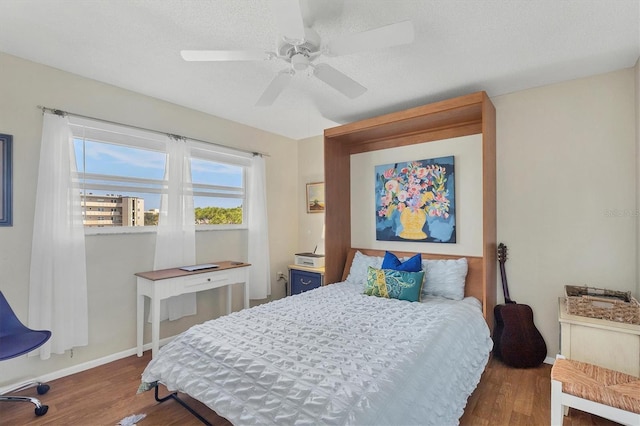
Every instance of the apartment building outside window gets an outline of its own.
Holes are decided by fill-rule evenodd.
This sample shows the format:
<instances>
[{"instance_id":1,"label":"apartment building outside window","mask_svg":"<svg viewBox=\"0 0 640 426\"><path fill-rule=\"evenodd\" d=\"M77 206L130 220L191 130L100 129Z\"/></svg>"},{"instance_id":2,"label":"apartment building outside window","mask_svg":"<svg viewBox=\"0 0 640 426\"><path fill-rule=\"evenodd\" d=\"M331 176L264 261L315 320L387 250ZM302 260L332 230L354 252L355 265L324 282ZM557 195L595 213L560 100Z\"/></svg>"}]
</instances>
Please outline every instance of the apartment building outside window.
<instances>
[{"instance_id":1,"label":"apartment building outside window","mask_svg":"<svg viewBox=\"0 0 640 426\"><path fill-rule=\"evenodd\" d=\"M102 227L125 226L145 226L144 203L144 198L125 196L121 196L113 194L97 195L90 193L87 194L81 193L81 202L83 213L83 220L86 227Z\"/></svg>"}]
</instances>

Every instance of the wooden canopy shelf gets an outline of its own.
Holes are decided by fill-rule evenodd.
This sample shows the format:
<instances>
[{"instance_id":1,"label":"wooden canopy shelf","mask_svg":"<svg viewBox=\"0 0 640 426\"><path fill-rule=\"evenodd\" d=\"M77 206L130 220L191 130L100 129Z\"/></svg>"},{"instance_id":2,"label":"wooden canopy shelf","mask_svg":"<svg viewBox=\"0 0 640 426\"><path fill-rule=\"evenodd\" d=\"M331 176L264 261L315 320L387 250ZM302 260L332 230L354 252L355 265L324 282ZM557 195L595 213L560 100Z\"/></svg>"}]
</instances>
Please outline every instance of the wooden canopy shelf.
<instances>
[{"instance_id":1,"label":"wooden canopy shelf","mask_svg":"<svg viewBox=\"0 0 640 426\"><path fill-rule=\"evenodd\" d=\"M482 259L485 294L483 309L488 323L492 327L493 311L496 301L496 187L495 140L496 136L495 109L485 91L467 95L364 120L325 130L324 135L326 225L325 240L325 282L330 283L340 281L351 243L350 155L354 154L440 140L476 134L482 134L483 208L483 254Z\"/></svg>"}]
</instances>

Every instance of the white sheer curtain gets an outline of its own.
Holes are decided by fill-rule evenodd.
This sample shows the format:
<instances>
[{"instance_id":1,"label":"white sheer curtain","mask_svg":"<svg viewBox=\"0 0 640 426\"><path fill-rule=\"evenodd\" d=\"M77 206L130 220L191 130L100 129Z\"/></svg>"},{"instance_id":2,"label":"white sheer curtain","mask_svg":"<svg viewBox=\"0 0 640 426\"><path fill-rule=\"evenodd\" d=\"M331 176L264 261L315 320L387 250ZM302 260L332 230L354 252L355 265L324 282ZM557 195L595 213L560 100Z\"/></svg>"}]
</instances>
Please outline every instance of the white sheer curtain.
<instances>
[{"instance_id":1,"label":"white sheer curtain","mask_svg":"<svg viewBox=\"0 0 640 426\"><path fill-rule=\"evenodd\" d=\"M88 345L88 319L85 245L80 193L75 176L77 172L72 136L67 118L45 112L44 116L37 186L30 272L29 311L28 323L31 328L52 330L52 338L33 354L39 354L42 359L48 359L51 353L61 354L70 348Z\"/></svg>"},{"instance_id":2,"label":"white sheer curtain","mask_svg":"<svg viewBox=\"0 0 640 426\"><path fill-rule=\"evenodd\" d=\"M271 294L271 281L268 233L265 164L263 156L255 155L252 160L252 165L250 169L247 187L248 193L248 261L251 265L250 282L250 299L265 299Z\"/></svg>"},{"instance_id":3,"label":"white sheer curtain","mask_svg":"<svg viewBox=\"0 0 640 426\"><path fill-rule=\"evenodd\" d=\"M154 270L171 268L195 264L195 219L192 184L191 185L190 147L189 143L183 140L167 139L167 159L164 178L167 183L167 191L162 195L156 241L154 265ZM160 320L173 320L196 313L196 293L191 293L170 298L161 307Z\"/></svg>"}]
</instances>

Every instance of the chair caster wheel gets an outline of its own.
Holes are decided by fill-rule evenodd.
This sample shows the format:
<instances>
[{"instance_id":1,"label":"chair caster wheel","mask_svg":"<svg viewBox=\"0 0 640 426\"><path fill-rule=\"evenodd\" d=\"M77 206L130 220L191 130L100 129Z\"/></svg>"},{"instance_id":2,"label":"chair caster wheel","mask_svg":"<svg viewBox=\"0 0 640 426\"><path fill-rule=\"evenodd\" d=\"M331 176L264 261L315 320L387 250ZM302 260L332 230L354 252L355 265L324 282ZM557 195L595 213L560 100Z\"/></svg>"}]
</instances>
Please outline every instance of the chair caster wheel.
<instances>
[{"instance_id":1,"label":"chair caster wheel","mask_svg":"<svg viewBox=\"0 0 640 426\"><path fill-rule=\"evenodd\" d=\"M42 406L35 408L35 415L38 416L42 416L46 414L48 410L49 407L46 405L42 405Z\"/></svg>"},{"instance_id":2,"label":"chair caster wheel","mask_svg":"<svg viewBox=\"0 0 640 426\"><path fill-rule=\"evenodd\" d=\"M39 384L37 387L37 393L40 395L42 395L48 392L50 388L50 386L46 384Z\"/></svg>"}]
</instances>

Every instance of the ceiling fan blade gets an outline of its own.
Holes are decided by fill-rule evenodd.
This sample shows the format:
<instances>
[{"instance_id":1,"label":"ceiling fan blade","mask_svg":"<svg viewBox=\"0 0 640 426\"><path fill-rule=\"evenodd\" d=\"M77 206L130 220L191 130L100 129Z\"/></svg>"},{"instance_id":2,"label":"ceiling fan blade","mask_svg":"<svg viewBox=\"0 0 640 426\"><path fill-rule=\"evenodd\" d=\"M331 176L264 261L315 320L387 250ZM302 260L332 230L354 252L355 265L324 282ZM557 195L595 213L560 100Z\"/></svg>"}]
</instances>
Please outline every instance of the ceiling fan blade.
<instances>
[{"instance_id":1,"label":"ceiling fan blade","mask_svg":"<svg viewBox=\"0 0 640 426\"><path fill-rule=\"evenodd\" d=\"M367 90L366 88L336 69L325 63L314 65L314 75L319 79L348 97L353 99L364 94Z\"/></svg>"},{"instance_id":2,"label":"ceiling fan blade","mask_svg":"<svg viewBox=\"0 0 640 426\"><path fill-rule=\"evenodd\" d=\"M181 53L182 58L186 61L247 61L266 60L271 59L274 55L273 53L257 50L240 50L236 51L232 50L182 50Z\"/></svg>"},{"instance_id":3,"label":"ceiling fan blade","mask_svg":"<svg viewBox=\"0 0 640 426\"><path fill-rule=\"evenodd\" d=\"M289 83L292 78L294 74L292 71L287 69L280 72L276 76L271 82L256 103L256 106L268 106L272 105L275 100Z\"/></svg>"},{"instance_id":4,"label":"ceiling fan blade","mask_svg":"<svg viewBox=\"0 0 640 426\"><path fill-rule=\"evenodd\" d=\"M300 41L300 44L305 38L305 33L301 6L300 4L300 0L271 0L271 6L274 17L275 17L276 25L281 35L284 36L287 41Z\"/></svg>"},{"instance_id":5,"label":"ceiling fan blade","mask_svg":"<svg viewBox=\"0 0 640 426\"><path fill-rule=\"evenodd\" d=\"M412 21L408 20L397 23L362 32L349 35L343 37L332 41L326 47L326 54L332 56L344 55L366 51L381 49L395 46L412 43L414 39L414 30Z\"/></svg>"}]
</instances>

